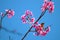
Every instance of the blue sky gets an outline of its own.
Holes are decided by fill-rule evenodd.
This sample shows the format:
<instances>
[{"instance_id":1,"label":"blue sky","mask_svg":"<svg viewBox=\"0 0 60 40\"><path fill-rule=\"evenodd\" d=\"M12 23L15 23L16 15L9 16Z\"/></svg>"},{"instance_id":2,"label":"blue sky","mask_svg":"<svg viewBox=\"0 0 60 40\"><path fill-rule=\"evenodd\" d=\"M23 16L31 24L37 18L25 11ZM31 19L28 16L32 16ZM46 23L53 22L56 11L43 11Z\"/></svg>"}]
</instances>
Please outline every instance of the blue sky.
<instances>
[{"instance_id":1,"label":"blue sky","mask_svg":"<svg viewBox=\"0 0 60 40\"><path fill-rule=\"evenodd\" d=\"M31 10L33 13L35 18L37 19L41 13L41 7L43 3L43 0L0 0L0 12L6 12L3 10L8 9L13 9L15 12L15 14L11 19L7 18L7 15L3 20L3 24L2 22L3 27L7 28L9 30L16 30L21 33L23 34L21 35L19 35L7 32L2 29L0 32L0 40L9 40L9 36L11 36L11 39L16 40L21 40L21 39L28 30L29 29L31 25L27 24L23 24L20 17L22 16L20 15L23 15L26 10ZM54 2L55 8L53 13L51 14L49 14L48 10L45 15L40 19L42 20L39 20L39 23L44 22L45 23L45 27L49 25L53 25L51 27L51 31L45 36L44 37L40 36L34 36L32 32L30 32L24 40L60 40L60 26L59 28L60 24L60 10L59 12L60 8L60 0L51 0Z\"/></svg>"}]
</instances>

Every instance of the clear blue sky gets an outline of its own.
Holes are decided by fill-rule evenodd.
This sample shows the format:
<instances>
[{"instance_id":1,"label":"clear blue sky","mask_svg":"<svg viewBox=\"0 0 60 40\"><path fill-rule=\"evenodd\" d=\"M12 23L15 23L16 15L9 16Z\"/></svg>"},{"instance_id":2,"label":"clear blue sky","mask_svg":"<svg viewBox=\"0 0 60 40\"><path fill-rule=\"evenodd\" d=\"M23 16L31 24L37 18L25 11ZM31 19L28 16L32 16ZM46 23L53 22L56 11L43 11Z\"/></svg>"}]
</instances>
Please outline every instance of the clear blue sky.
<instances>
[{"instance_id":1,"label":"clear blue sky","mask_svg":"<svg viewBox=\"0 0 60 40\"><path fill-rule=\"evenodd\" d=\"M21 33L22 33L22 35L18 35L11 33L7 32L3 30L0 31L0 40L9 40L9 37L10 35L13 40L21 40L21 39L28 30L29 29L31 25L25 24L24 25L21 21L21 17L20 19L21 15L23 15L26 9L27 10L31 10L33 13L35 18L37 19L41 13L41 8L43 1L44 0L0 0L0 12L4 12L5 9L13 9L15 11L15 15L10 19L6 17L3 19L3 24L2 22L3 26L4 27L10 30L16 30ZM45 36L44 37L40 36L34 36L32 32L29 33L25 39L26 40L60 40L60 0L51 0L54 2L55 8L53 13L51 14L49 14L48 10L45 15L41 18L42 19L38 21L40 22L38 23L45 22L45 27L51 24L52 26L51 27L51 31Z\"/></svg>"}]
</instances>

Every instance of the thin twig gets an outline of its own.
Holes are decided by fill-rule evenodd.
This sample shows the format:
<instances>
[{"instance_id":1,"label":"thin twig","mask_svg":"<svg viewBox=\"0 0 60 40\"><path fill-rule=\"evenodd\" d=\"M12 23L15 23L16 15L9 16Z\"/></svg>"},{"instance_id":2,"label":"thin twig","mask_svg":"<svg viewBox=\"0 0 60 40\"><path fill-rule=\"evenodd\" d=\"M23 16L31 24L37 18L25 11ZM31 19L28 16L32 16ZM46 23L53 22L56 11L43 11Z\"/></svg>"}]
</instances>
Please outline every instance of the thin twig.
<instances>
[{"instance_id":1,"label":"thin twig","mask_svg":"<svg viewBox=\"0 0 60 40\"><path fill-rule=\"evenodd\" d=\"M6 13L5 12L4 16L1 17L1 20L3 20L3 18L8 14Z\"/></svg>"},{"instance_id":2,"label":"thin twig","mask_svg":"<svg viewBox=\"0 0 60 40\"><path fill-rule=\"evenodd\" d=\"M12 31L7 29L3 27L1 28L7 32L12 33L19 35L22 35L22 33L15 32L13 29Z\"/></svg>"},{"instance_id":3,"label":"thin twig","mask_svg":"<svg viewBox=\"0 0 60 40\"><path fill-rule=\"evenodd\" d=\"M35 30L31 30L30 32L37 32Z\"/></svg>"},{"instance_id":4,"label":"thin twig","mask_svg":"<svg viewBox=\"0 0 60 40\"><path fill-rule=\"evenodd\" d=\"M2 27L2 22L3 18L8 14L6 13L5 12L4 16L1 16L0 23L0 30Z\"/></svg>"},{"instance_id":5,"label":"thin twig","mask_svg":"<svg viewBox=\"0 0 60 40\"><path fill-rule=\"evenodd\" d=\"M23 35L21 33L15 32L12 30L12 31L7 29L3 27L2 26L2 22L3 18L8 14L6 13L5 12L4 16L1 17L0 22L0 31L2 29L6 31L6 32L15 33L13 34Z\"/></svg>"}]
</instances>

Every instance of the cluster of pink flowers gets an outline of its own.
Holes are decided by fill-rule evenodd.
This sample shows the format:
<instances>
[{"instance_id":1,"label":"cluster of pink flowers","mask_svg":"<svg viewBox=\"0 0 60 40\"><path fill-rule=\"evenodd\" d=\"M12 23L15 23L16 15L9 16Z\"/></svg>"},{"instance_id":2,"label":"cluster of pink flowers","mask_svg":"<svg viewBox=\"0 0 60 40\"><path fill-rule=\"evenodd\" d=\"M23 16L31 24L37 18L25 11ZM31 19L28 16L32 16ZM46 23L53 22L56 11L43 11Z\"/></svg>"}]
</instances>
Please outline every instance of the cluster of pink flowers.
<instances>
[{"instance_id":1,"label":"cluster of pink flowers","mask_svg":"<svg viewBox=\"0 0 60 40\"><path fill-rule=\"evenodd\" d=\"M24 15L21 16L22 22L25 23L34 23L35 18L33 16L32 12L30 10L26 10Z\"/></svg>"},{"instance_id":2,"label":"cluster of pink flowers","mask_svg":"<svg viewBox=\"0 0 60 40\"><path fill-rule=\"evenodd\" d=\"M10 18L13 16L14 16L14 11L10 9L6 9L8 10L5 10L7 14L7 17Z\"/></svg>"},{"instance_id":3,"label":"cluster of pink flowers","mask_svg":"<svg viewBox=\"0 0 60 40\"><path fill-rule=\"evenodd\" d=\"M21 19L23 23L34 23L33 25L32 25L35 30L34 36L35 35L36 36L40 35L45 36L50 30L50 26L48 26L48 27L43 29L43 27L41 27L41 25L37 22L35 23L34 24L35 18L33 16L32 12L30 10L26 10L24 15L21 16Z\"/></svg>"},{"instance_id":4,"label":"cluster of pink flowers","mask_svg":"<svg viewBox=\"0 0 60 40\"><path fill-rule=\"evenodd\" d=\"M6 9L5 12L6 12L5 15L2 11L0 14L1 17L3 17L7 15L8 18L12 18L10 17L14 16L14 11L10 9Z\"/></svg>"},{"instance_id":5,"label":"cluster of pink flowers","mask_svg":"<svg viewBox=\"0 0 60 40\"><path fill-rule=\"evenodd\" d=\"M48 12L53 12L54 8L54 3L52 1L44 0L44 3L41 9L43 10L41 11L45 11L47 9L50 11Z\"/></svg>"},{"instance_id":6,"label":"cluster of pink flowers","mask_svg":"<svg viewBox=\"0 0 60 40\"><path fill-rule=\"evenodd\" d=\"M34 23L35 18L33 18L32 12L28 10L27 10L24 15L21 16L21 18L24 24L25 23L29 23L27 22L32 23L33 23L32 28L36 29L33 31L31 29L31 32L35 32L34 35L37 36L42 35L40 36L45 36L50 30L50 26L49 26L45 28L44 27L44 23L39 24L38 22ZM51 1L45 0L44 1L44 3L41 9L42 9L42 13L43 12L46 10L48 10L51 14L54 10L54 3L50 0Z\"/></svg>"},{"instance_id":7,"label":"cluster of pink flowers","mask_svg":"<svg viewBox=\"0 0 60 40\"><path fill-rule=\"evenodd\" d=\"M45 36L50 30L50 26L47 27L43 29L40 24L37 23L32 26L35 28L35 33L32 34L36 36L42 35L40 36Z\"/></svg>"}]
</instances>

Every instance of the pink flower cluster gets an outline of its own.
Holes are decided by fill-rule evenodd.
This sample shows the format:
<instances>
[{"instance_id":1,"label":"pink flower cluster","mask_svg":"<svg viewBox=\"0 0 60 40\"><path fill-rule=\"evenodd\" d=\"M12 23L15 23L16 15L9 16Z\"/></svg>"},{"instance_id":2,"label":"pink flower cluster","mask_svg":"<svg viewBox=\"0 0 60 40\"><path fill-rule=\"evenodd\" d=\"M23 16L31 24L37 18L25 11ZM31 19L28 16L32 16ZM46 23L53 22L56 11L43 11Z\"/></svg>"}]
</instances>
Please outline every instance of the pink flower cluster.
<instances>
[{"instance_id":1,"label":"pink flower cluster","mask_svg":"<svg viewBox=\"0 0 60 40\"><path fill-rule=\"evenodd\" d=\"M41 9L43 10L41 11L45 11L47 9L50 11L48 12L53 12L54 8L54 3L52 1L44 0L44 3Z\"/></svg>"},{"instance_id":2,"label":"pink flower cluster","mask_svg":"<svg viewBox=\"0 0 60 40\"><path fill-rule=\"evenodd\" d=\"M30 10L26 10L24 15L21 16L22 22L25 23L34 23L35 18L33 18L33 15L31 11Z\"/></svg>"},{"instance_id":3,"label":"pink flower cluster","mask_svg":"<svg viewBox=\"0 0 60 40\"><path fill-rule=\"evenodd\" d=\"M45 36L50 30L50 26L48 26L48 27L43 29L40 24L36 23L38 24L34 24L33 27L34 27L36 32L32 35L38 36L41 35L41 36Z\"/></svg>"},{"instance_id":4,"label":"pink flower cluster","mask_svg":"<svg viewBox=\"0 0 60 40\"><path fill-rule=\"evenodd\" d=\"M14 16L14 11L10 9L6 9L8 10L5 10L7 14L7 17L10 18L13 16Z\"/></svg>"}]
</instances>

